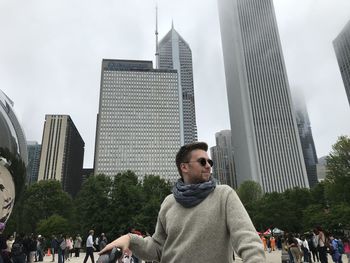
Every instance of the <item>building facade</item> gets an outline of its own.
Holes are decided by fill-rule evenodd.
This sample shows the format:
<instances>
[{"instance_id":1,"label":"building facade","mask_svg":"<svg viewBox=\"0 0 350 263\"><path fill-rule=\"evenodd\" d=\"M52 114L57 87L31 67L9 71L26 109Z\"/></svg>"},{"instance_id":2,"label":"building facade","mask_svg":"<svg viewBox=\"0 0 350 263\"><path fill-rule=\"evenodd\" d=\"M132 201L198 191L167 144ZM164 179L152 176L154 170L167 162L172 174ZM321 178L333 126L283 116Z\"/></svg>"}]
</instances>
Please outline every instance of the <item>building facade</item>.
<instances>
[{"instance_id":1,"label":"building facade","mask_svg":"<svg viewBox=\"0 0 350 263\"><path fill-rule=\"evenodd\" d=\"M296 120L300 139L303 153L304 161L306 169L309 185L311 187L315 186L318 182L317 171L317 166L318 160L316 150L314 143L309 117L304 98L301 95L293 94L293 98L294 106L296 114Z\"/></svg>"},{"instance_id":2,"label":"building facade","mask_svg":"<svg viewBox=\"0 0 350 263\"><path fill-rule=\"evenodd\" d=\"M247 180L259 182L264 192L269 192L275 191L280 192L292 187L309 187L294 113L292 105L290 92L272 0L218 0L219 13L226 81L229 106L236 175L238 185Z\"/></svg>"},{"instance_id":3,"label":"building facade","mask_svg":"<svg viewBox=\"0 0 350 263\"><path fill-rule=\"evenodd\" d=\"M80 134L74 124L70 116L66 115L45 115L45 121L42 142L42 147L40 161L38 180L48 180L52 179L61 181L63 189L72 196L76 195L80 189L82 180L82 173L85 144Z\"/></svg>"},{"instance_id":4,"label":"building facade","mask_svg":"<svg viewBox=\"0 0 350 263\"><path fill-rule=\"evenodd\" d=\"M154 69L151 61L124 60L115 60L103 59L98 117L95 148L94 173L113 176L128 170L134 171L141 181L145 175L157 175L174 183L178 177L175 162L175 156L180 146L180 128L178 78L176 70Z\"/></svg>"},{"instance_id":5,"label":"building facade","mask_svg":"<svg viewBox=\"0 0 350 263\"><path fill-rule=\"evenodd\" d=\"M334 39L333 44L338 63L343 81L347 96L349 104L350 104L350 20L336 38Z\"/></svg>"},{"instance_id":6,"label":"building facade","mask_svg":"<svg viewBox=\"0 0 350 263\"><path fill-rule=\"evenodd\" d=\"M179 93L183 95L179 97L180 109L181 131L182 129L181 138L181 145L197 141L197 130L195 110L194 85L193 78L192 53L188 44L177 32L172 24L171 29L159 43L159 69L177 69L179 80L179 87L178 85Z\"/></svg>"},{"instance_id":7,"label":"building facade","mask_svg":"<svg viewBox=\"0 0 350 263\"><path fill-rule=\"evenodd\" d=\"M213 160L214 164L213 169L213 174L214 178L218 179L220 183L229 185L233 188L237 188L237 183L235 175L234 163L233 150L231 138L231 130L224 130L215 134L216 140L216 146L211 147L211 156Z\"/></svg>"},{"instance_id":8,"label":"building facade","mask_svg":"<svg viewBox=\"0 0 350 263\"><path fill-rule=\"evenodd\" d=\"M40 159L41 149L41 145L34 141L29 141L27 142L28 156L27 177L27 182L29 185L34 183L37 182L38 178Z\"/></svg>"},{"instance_id":9,"label":"building facade","mask_svg":"<svg viewBox=\"0 0 350 263\"><path fill-rule=\"evenodd\" d=\"M13 154L20 156L23 162L27 165L28 163L28 156L26 138L23 130L19 122L13 109L14 104L12 100L10 100L4 92L0 89L0 148L7 149Z\"/></svg>"}]
</instances>

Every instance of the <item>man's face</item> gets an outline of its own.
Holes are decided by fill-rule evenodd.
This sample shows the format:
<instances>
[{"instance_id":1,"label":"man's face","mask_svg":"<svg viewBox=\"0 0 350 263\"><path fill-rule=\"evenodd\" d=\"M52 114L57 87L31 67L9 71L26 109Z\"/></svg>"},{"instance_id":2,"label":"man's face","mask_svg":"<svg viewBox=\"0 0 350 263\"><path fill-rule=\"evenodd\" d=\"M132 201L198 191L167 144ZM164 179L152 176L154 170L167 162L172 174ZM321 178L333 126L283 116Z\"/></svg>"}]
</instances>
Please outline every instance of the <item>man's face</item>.
<instances>
[{"instance_id":1,"label":"man's face","mask_svg":"<svg viewBox=\"0 0 350 263\"><path fill-rule=\"evenodd\" d=\"M187 184L195 184L204 182L208 181L210 177L211 167L207 161L203 167L198 160L202 158L206 160L210 159L209 158L207 153L203 150L195 150L191 152L191 157L188 163L183 163L181 167L183 175L184 181Z\"/></svg>"}]
</instances>

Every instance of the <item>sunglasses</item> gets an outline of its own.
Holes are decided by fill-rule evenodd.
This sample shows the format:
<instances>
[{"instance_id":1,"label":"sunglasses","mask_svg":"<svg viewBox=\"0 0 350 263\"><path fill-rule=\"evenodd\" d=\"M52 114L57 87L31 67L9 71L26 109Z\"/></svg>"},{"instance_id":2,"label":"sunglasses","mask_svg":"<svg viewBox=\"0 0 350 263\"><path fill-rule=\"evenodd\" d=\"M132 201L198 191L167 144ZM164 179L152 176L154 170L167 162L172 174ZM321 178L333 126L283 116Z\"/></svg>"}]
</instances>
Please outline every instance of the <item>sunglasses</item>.
<instances>
[{"instance_id":1,"label":"sunglasses","mask_svg":"<svg viewBox=\"0 0 350 263\"><path fill-rule=\"evenodd\" d=\"M214 163L213 162L211 159L200 158L195 161L193 161L185 162L186 163L197 162L202 166L204 167L208 161L208 164L212 167Z\"/></svg>"}]
</instances>

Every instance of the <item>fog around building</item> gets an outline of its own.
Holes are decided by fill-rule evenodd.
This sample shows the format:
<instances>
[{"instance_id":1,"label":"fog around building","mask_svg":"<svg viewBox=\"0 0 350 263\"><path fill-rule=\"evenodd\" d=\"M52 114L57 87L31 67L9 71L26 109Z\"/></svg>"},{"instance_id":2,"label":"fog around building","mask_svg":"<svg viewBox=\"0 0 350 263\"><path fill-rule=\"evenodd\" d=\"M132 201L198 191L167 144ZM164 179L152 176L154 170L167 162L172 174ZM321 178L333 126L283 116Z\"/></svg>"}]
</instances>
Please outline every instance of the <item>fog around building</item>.
<instances>
[{"instance_id":1,"label":"fog around building","mask_svg":"<svg viewBox=\"0 0 350 263\"><path fill-rule=\"evenodd\" d=\"M0 87L14 103L14 108L28 140L41 143L45 114L69 114L85 142L85 156L84 167L92 167L94 151L96 123L96 116L98 109L102 58L117 59L154 60L155 46L155 1L129 0L84 1L54 0L10 1L0 0L0 31L2 38L0 53ZM280 1L274 0L275 9L290 87L294 90L301 90L306 102L318 157L327 155L338 136L349 134L350 128L350 110L333 48L332 42L350 18L350 0L306 0L302 1L284 0ZM216 0L162 0L158 0L158 21L159 41L171 28L172 21L175 28L191 47L193 59L196 111L199 140L208 142L210 146L215 145L215 133L221 130L230 129L217 5Z\"/></svg>"}]
</instances>

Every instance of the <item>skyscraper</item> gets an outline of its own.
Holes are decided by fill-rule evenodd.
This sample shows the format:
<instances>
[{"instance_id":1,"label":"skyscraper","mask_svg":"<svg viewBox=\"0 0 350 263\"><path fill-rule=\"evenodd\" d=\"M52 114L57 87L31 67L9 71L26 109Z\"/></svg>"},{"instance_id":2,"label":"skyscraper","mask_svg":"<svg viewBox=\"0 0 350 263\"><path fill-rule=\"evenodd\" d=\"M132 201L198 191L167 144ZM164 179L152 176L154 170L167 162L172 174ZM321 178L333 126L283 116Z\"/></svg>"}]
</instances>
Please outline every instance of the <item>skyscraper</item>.
<instances>
[{"instance_id":1,"label":"skyscraper","mask_svg":"<svg viewBox=\"0 0 350 263\"><path fill-rule=\"evenodd\" d=\"M30 184L37 182L38 178L40 160L41 146L41 145L34 141L29 141L27 142L28 156L27 177L27 181L29 185Z\"/></svg>"},{"instance_id":2,"label":"skyscraper","mask_svg":"<svg viewBox=\"0 0 350 263\"><path fill-rule=\"evenodd\" d=\"M214 162L213 171L213 176L218 179L221 183L229 185L233 188L237 188L237 182L235 176L234 166L233 149L231 139L231 130L223 130L215 134L216 140L216 146L211 147L211 156Z\"/></svg>"},{"instance_id":3,"label":"skyscraper","mask_svg":"<svg viewBox=\"0 0 350 263\"><path fill-rule=\"evenodd\" d=\"M181 144L185 144L197 141L197 129L195 111L194 87L193 80L192 53L189 46L183 38L179 34L172 25L171 29L160 42L158 50L159 54L159 69L176 69L179 77L179 92L183 95L179 97L180 109L181 131L182 129L181 138Z\"/></svg>"},{"instance_id":4,"label":"skyscraper","mask_svg":"<svg viewBox=\"0 0 350 263\"><path fill-rule=\"evenodd\" d=\"M277 191L282 192L287 189L297 186L302 187L309 187L299 138L294 113L291 102L289 86L277 26L272 0L218 0L219 13L227 89L235 164L235 168L238 185L247 180L253 180L260 183L265 192Z\"/></svg>"},{"instance_id":5,"label":"skyscraper","mask_svg":"<svg viewBox=\"0 0 350 263\"><path fill-rule=\"evenodd\" d=\"M336 38L334 39L333 44L337 59L341 74L345 88L349 104L350 104L350 20Z\"/></svg>"},{"instance_id":6,"label":"skyscraper","mask_svg":"<svg viewBox=\"0 0 350 263\"><path fill-rule=\"evenodd\" d=\"M152 61L118 60L103 59L101 80L100 97L97 125L94 166L95 174L104 174L110 176L129 170L133 171L141 180L146 175L157 175L174 183L178 177L175 162L175 156L180 146L180 129L179 106L178 75L175 69L153 69Z\"/></svg>"},{"instance_id":7,"label":"skyscraper","mask_svg":"<svg viewBox=\"0 0 350 263\"><path fill-rule=\"evenodd\" d=\"M72 196L75 196L80 189L82 178L82 172L84 152L84 148L85 144L82 138L69 115L45 115L45 121L42 142L42 146L39 170L38 181L43 180L55 179L56 180L61 181L63 189Z\"/></svg>"},{"instance_id":8,"label":"skyscraper","mask_svg":"<svg viewBox=\"0 0 350 263\"><path fill-rule=\"evenodd\" d=\"M302 95L300 94L293 93L293 102L296 114L296 121L302 148L304 160L305 165L309 184L310 188L314 186L318 183L317 170L317 165L318 161L316 151L312 134L311 126L307 109L305 101Z\"/></svg>"}]
</instances>

